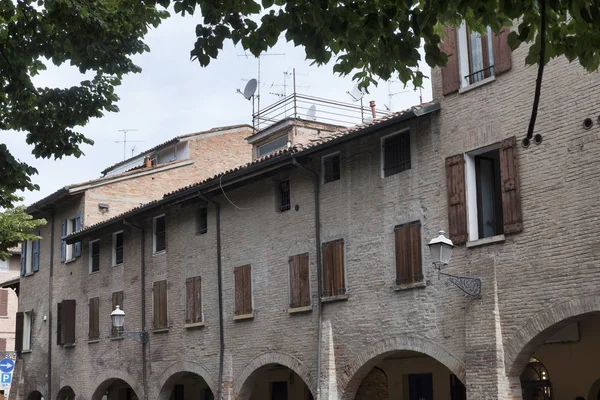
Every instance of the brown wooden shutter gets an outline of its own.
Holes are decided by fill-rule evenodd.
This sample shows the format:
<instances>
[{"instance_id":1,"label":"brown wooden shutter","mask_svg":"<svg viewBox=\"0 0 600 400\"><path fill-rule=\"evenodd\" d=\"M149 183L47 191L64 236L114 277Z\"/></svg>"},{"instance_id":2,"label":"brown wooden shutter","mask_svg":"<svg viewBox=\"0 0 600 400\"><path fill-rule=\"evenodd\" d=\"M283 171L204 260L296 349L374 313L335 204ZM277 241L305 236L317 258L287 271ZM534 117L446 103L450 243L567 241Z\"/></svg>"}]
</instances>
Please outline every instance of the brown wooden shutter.
<instances>
[{"instance_id":1,"label":"brown wooden shutter","mask_svg":"<svg viewBox=\"0 0 600 400\"><path fill-rule=\"evenodd\" d=\"M19 355L22 351L23 345L24 317L24 313L22 312L17 312L16 315L16 320L15 343L15 350Z\"/></svg>"},{"instance_id":2,"label":"brown wooden shutter","mask_svg":"<svg viewBox=\"0 0 600 400\"><path fill-rule=\"evenodd\" d=\"M154 312L154 328L165 328L168 326L167 319L167 280L154 282L153 288Z\"/></svg>"},{"instance_id":3,"label":"brown wooden shutter","mask_svg":"<svg viewBox=\"0 0 600 400\"><path fill-rule=\"evenodd\" d=\"M421 226L421 221L410 222L410 240L411 262L412 282L421 282L423 279L422 259Z\"/></svg>"},{"instance_id":4,"label":"brown wooden shutter","mask_svg":"<svg viewBox=\"0 0 600 400\"><path fill-rule=\"evenodd\" d=\"M244 315L253 313L252 304L251 277L251 265L245 265L234 268L235 286L235 315Z\"/></svg>"},{"instance_id":5,"label":"brown wooden shutter","mask_svg":"<svg viewBox=\"0 0 600 400\"><path fill-rule=\"evenodd\" d=\"M514 136L501 142L500 151L500 165L502 185L502 201L503 213L504 233L509 234L523 231L519 175L517 163L517 153L516 139Z\"/></svg>"},{"instance_id":6,"label":"brown wooden shutter","mask_svg":"<svg viewBox=\"0 0 600 400\"><path fill-rule=\"evenodd\" d=\"M251 268L250 264L243 267L244 277L244 314L250 314L253 312L252 301L252 289L251 272Z\"/></svg>"},{"instance_id":7,"label":"brown wooden shutter","mask_svg":"<svg viewBox=\"0 0 600 400\"><path fill-rule=\"evenodd\" d=\"M89 338L90 340L99 338L99 297L89 299Z\"/></svg>"},{"instance_id":8,"label":"brown wooden shutter","mask_svg":"<svg viewBox=\"0 0 600 400\"><path fill-rule=\"evenodd\" d=\"M344 267L344 243L343 239L334 241L334 278L333 282L335 291L333 295L344 295L346 292L345 284Z\"/></svg>"},{"instance_id":9,"label":"brown wooden shutter","mask_svg":"<svg viewBox=\"0 0 600 400\"><path fill-rule=\"evenodd\" d=\"M494 58L494 73L498 75L511 69L512 65L512 53L510 48L508 44L508 36L510 32L510 28L504 27L499 34L492 33L492 47Z\"/></svg>"},{"instance_id":10,"label":"brown wooden shutter","mask_svg":"<svg viewBox=\"0 0 600 400\"><path fill-rule=\"evenodd\" d=\"M201 277L196 277L186 279L186 323L194 323L202 321L201 289Z\"/></svg>"},{"instance_id":11,"label":"brown wooden shutter","mask_svg":"<svg viewBox=\"0 0 600 400\"><path fill-rule=\"evenodd\" d=\"M334 248L331 242L322 244L323 285L323 290L322 297L328 297L332 296L334 292L333 289L334 252Z\"/></svg>"},{"instance_id":12,"label":"brown wooden shutter","mask_svg":"<svg viewBox=\"0 0 600 400\"><path fill-rule=\"evenodd\" d=\"M75 343L76 317L76 300L62 300L62 336L63 344L68 345Z\"/></svg>"},{"instance_id":13,"label":"brown wooden shutter","mask_svg":"<svg viewBox=\"0 0 600 400\"><path fill-rule=\"evenodd\" d=\"M443 96L458 91L460 88L460 83L459 56L457 42L457 29L453 27L444 27L444 34L442 37L443 42L440 45L440 50L449 56L448 57L447 65L441 68L442 78L442 88Z\"/></svg>"},{"instance_id":14,"label":"brown wooden shutter","mask_svg":"<svg viewBox=\"0 0 600 400\"><path fill-rule=\"evenodd\" d=\"M58 303L57 304L57 329L56 336L57 340L56 344L58 345L62 345L63 344L62 335L62 302Z\"/></svg>"},{"instance_id":15,"label":"brown wooden shutter","mask_svg":"<svg viewBox=\"0 0 600 400\"><path fill-rule=\"evenodd\" d=\"M465 163L463 154L460 154L446 158L446 175L447 181L448 203L449 235L454 245L460 245L466 243L467 239L467 216L465 186Z\"/></svg>"},{"instance_id":16,"label":"brown wooden shutter","mask_svg":"<svg viewBox=\"0 0 600 400\"><path fill-rule=\"evenodd\" d=\"M0 351L6 351L6 344L7 340L4 338L0 338Z\"/></svg>"},{"instance_id":17,"label":"brown wooden shutter","mask_svg":"<svg viewBox=\"0 0 600 400\"><path fill-rule=\"evenodd\" d=\"M395 245L396 267L396 283L399 285L407 284L411 281L410 264L409 237L410 239L410 228L407 223L395 227Z\"/></svg>"},{"instance_id":18,"label":"brown wooden shutter","mask_svg":"<svg viewBox=\"0 0 600 400\"><path fill-rule=\"evenodd\" d=\"M310 305L309 274L309 254L306 253L301 254L289 257L290 294L290 308L304 307Z\"/></svg>"},{"instance_id":19,"label":"brown wooden shutter","mask_svg":"<svg viewBox=\"0 0 600 400\"><path fill-rule=\"evenodd\" d=\"M7 316L8 314L8 290L6 289L0 289L0 316Z\"/></svg>"},{"instance_id":20,"label":"brown wooden shutter","mask_svg":"<svg viewBox=\"0 0 600 400\"><path fill-rule=\"evenodd\" d=\"M119 291L117 292L113 292L112 295L112 305L111 312L115 309L118 304L121 310L125 309L124 308L123 301L123 291ZM111 334L113 336L117 336L118 332L117 328L113 326L112 325Z\"/></svg>"}]
</instances>

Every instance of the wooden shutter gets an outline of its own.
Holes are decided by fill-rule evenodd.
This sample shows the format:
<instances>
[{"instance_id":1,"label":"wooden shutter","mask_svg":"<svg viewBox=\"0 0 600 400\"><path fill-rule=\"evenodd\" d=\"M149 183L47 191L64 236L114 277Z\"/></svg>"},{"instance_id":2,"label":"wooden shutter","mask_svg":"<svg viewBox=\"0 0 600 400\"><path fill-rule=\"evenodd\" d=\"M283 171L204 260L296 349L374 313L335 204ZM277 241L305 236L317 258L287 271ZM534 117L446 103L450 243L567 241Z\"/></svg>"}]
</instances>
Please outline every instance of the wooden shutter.
<instances>
[{"instance_id":1,"label":"wooden shutter","mask_svg":"<svg viewBox=\"0 0 600 400\"><path fill-rule=\"evenodd\" d=\"M57 341L57 345L61 345L63 344L62 335L62 303L57 303L57 330L56 335Z\"/></svg>"},{"instance_id":2,"label":"wooden shutter","mask_svg":"<svg viewBox=\"0 0 600 400\"><path fill-rule=\"evenodd\" d=\"M202 322L202 315L201 292L201 277L197 276L198 277L186 278L186 323L193 323Z\"/></svg>"},{"instance_id":3,"label":"wooden shutter","mask_svg":"<svg viewBox=\"0 0 600 400\"><path fill-rule=\"evenodd\" d=\"M123 291L119 291L117 292L113 292L112 295L112 305L111 312L116 309L116 307L118 304L121 310L125 309L124 308L123 301ZM113 326L111 330L111 335L113 336L117 336L118 332L116 327Z\"/></svg>"},{"instance_id":4,"label":"wooden shutter","mask_svg":"<svg viewBox=\"0 0 600 400\"><path fill-rule=\"evenodd\" d=\"M420 282L423 280L422 255L421 230L421 221L410 222L410 240L411 262L411 267L413 282Z\"/></svg>"},{"instance_id":5,"label":"wooden shutter","mask_svg":"<svg viewBox=\"0 0 600 400\"><path fill-rule=\"evenodd\" d=\"M344 240L342 239L333 241L323 244L323 264L324 276L323 295L324 297L342 295L346 293L345 282L344 259Z\"/></svg>"},{"instance_id":6,"label":"wooden shutter","mask_svg":"<svg viewBox=\"0 0 600 400\"><path fill-rule=\"evenodd\" d=\"M81 256L81 249L82 245L81 241L74 243L74 257L76 258ZM76 231L78 231L82 229L82 216L80 212L76 217L75 219L76 223Z\"/></svg>"},{"instance_id":7,"label":"wooden shutter","mask_svg":"<svg viewBox=\"0 0 600 400\"><path fill-rule=\"evenodd\" d=\"M6 351L6 341L8 341L4 338L0 338L0 351Z\"/></svg>"},{"instance_id":8,"label":"wooden shutter","mask_svg":"<svg viewBox=\"0 0 600 400\"><path fill-rule=\"evenodd\" d=\"M449 231L450 238L456 246L466 243L467 239L467 216L465 186L465 163L463 154L459 154L446 159L446 172L448 199L448 209Z\"/></svg>"},{"instance_id":9,"label":"wooden shutter","mask_svg":"<svg viewBox=\"0 0 600 400\"><path fill-rule=\"evenodd\" d=\"M520 185L516 154L517 150L516 139L514 136L501 142L500 151L500 165L502 185L502 201L503 213L504 233L509 234L523 231L520 189Z\"/></svg>"},{"instance_id":10,"label":"wooden shutter","mask_svg":"<svg viewBox=\"0 0 600 400\"><path fill-rule=\"evenodd\" d=\"M21 247L21 271L20 275L23 276L25 276L26 272L26 265L27 259L26 261L27 247L27 241L23 241Z\"/></svg>"},{"instance_id":11,"label":"wooden shutter","mask_svg":"<svg viewBox=\"0 0 600 400\"><path fill-rule=\"evenodd\" d=\"M241 315L252 314L253 310L252 305L252 298L251 265L245 265L234 268L235 286L235 315Z\"/></svg>"},{"instance_id":12,"label":"wooden shutter","mask_svg":"<svg viewBox=\"0 0 600 400\"><path fill-rule=\"evenodd\" d=\"M154 294L154 328L165 328L168 326L167 319L167 280L160 281L154 282L154 286L153 290Z\"/></svg>"},{"instance_id":13,"label":"wooden shutter","mask_svg":"<svg viewBox=\"0 0 600 400\"><path fill-rule=\"evenodd\" d=\"M8 290L6 289L0 289L0 316L8 316Z\"/></svg>"},{"instance_id":14,"label":"wooden shutter","mask_svg":"<svg viewBox=\"0 0 600 400\"><path fill-rule=\"evenodd\" d=\"M396 284L401 285L423 281L421 241L421 225L420 221L416 221L409 223L400 225L395 227L395 241L396 263Z\"/></svg>"},{"instance_id":15,"label":"wooden shutter","mask_svg":"<svg viewBox=\"0 0 600 400\"><path fill-rule=\"evenodd\" d=\"M62 220L61 223L61 241L60 254L60 258L61 262L65 262L66 260L66 243L64 239L62 239L67 233L67 220Z\"/></svg>"},{"instance_id":16,"label":"wooden shutter","mask_svg":"<svg viewBox=\"0 0 600 400\"><path fill-rule=\"evenodd\" d=\"M447 65L441 68L442 80L442 88L443 96L457 91L460 89L460 79L461 81L459 66L459 56L457 42L457 29L453 27L444 27L444 34L442 37L443 42L440 45L440 50L448 56Z\"/></svg>"},{"instance_id":17,"label":"wooden shutter","mask_svg":"<svg viewBox=\"0 0 600 400\"><path fill-rule=\"evenodd\" d=\"M99 297L89 299L89 339L99 339Z\"/></svg>"},{"instance_id":18,"label":"wooden shutter","mask_svg":"<svg viewBox=\"0 0 600 400\"><path fill-rule=\"evenodd\" d=\"M70 345L75 343L76 317L76 300L62 300L62 340L64 345Z\"/></svg>"},{"instance_id":19,"label":"wooden shutter","mask_svg":"<svg viewBox=\"0 0 600 400\"><path fill-rule=\"evenodd\" d=\"M508 36L510 32L509 28L505 27L498 34L492 33L492 47L494 58L494 73L498 75L511 69L512 65L512 55L511 50L508 44Z\"/></svg>"},{"instance_id":20,"label":"wooden shutter","mask_svg":"<svg viewBox=\"0 0 600 400\"><path fill-rule=\"evenodd\" d=\"M24 313L22 312L17 312L16 315L16 320L15 343L15 351L16 351L18 355L22 352L23 344L24 322Z\"/></svg>"},{"instance_id":21,"label":"wooden shutter","mask_svg":"<svg viewBox=\"0 0 600 400\"><path fill-rule=\"evenodd\" d=\"M34 272L38 272L39 270L39 255L40 241L38 240L34 240L36 241L32 241L32 271ZM39 237L40 236L40 232L39 230L35 232L35 235Z\"/></svg>"},{"instance_id":22,"label":"wooden shutter","mask_svg":"<svg viewBox=\"0 0 600 400\"><path fill-rule=\"evenodd\" d=\"M290 296L290 308L304 307L310 305L309 274L309 254L306 253L301 254L289 257Z\"/></svg>"},{"instance_id":23,"label":"wooden shutter","mask_svg":"<svg viewBox=\"0 0 600 400\"><path fill-rule=\"evenodd\" d=\"M334 262L333 255L333 247L330 242L322 244L322 267L323 289L322 297L329 297L333 295L333 266Z\"/></svg>"}]
</instances>

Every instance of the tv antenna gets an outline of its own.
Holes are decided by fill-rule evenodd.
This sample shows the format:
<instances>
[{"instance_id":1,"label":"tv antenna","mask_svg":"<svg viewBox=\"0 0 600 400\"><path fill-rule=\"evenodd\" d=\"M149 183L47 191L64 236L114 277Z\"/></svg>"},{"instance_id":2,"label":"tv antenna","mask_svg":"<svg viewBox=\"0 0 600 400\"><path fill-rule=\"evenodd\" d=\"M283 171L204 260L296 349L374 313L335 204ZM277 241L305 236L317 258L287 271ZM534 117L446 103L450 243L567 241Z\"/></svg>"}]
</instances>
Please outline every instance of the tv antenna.
<instances>
[{"instance_id":1,"label":"tv antenna","mask_svg":"<svg viewBox=\"0 0 600 400\"><path fill-rule=\"evenodd\" d=\"M391 112L392 110L392 98L397 95L409 92L411 90L403 90L398 92L392 93L391 87L392 83L400 83L399 81L389 80L388 82L387 80L388 86L388 105L385 105L386 109Z\"/></svg>"},{"instance_id":2,"label":"tv antenna","mask_svg":"<svg viewBox=\"0 0 600 400\"><path fill-rule=\"evenodd\" d=\"M355 85L351 91L347 91L347 94L351 97L354 102L360 101L361 115L361 120L363 124L365 122L364 113L363 102L363 98L365 93L364 89L358 87L358 84L355 84Z\"/></svg>"},{"instance_id":3,"label":"tv antenna","mask_svg":"<svg viewBox=\"0 0 600 400\"><path fill-rule=\"evenodd\" d=\"M123 132L124 137L122 141L115 141L115 143L123 143L124 160L126 160L127 159L126 154L126 150L127 142L142 142L144 141L134 140L127 140L127 133L130 132L138 131L138 129L120 129L122 130L118 130L118 132Z\"/></svg>"}]
</instances>

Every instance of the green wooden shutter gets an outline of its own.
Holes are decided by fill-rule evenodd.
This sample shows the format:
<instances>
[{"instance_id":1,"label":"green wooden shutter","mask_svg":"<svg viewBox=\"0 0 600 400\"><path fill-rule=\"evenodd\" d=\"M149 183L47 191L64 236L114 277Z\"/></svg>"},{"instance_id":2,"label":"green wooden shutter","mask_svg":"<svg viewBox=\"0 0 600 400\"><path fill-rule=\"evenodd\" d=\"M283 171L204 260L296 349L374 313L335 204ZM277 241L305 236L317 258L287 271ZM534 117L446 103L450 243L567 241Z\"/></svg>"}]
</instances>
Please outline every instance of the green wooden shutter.
<instances>
[{"instance_id":1,"label":"green wooden shutter","mask_svg":"<svg viewBox=\"0 0 600 400\"><path fill-rule=\"evenodd\" d=\"M38 239L39 240L32 241L32 271L34 272L38 272L39 270L39 258L40 240ZM39 237L40 236L40 232L39 230L35 232L35 235Z\"/></svg>"},{"instance_id":2,"label":"green wooden shutter","mask_svg":"<svg viewBox=\"0 0 600 400\"><path fill-rule=\"evenodd\" d=\"M20 274L21 276L25 276L26 272L26 265L27 259L26 261L27 247L27 241L23 241L21 247L21 270Z\"/></svg>"}]
</instances>

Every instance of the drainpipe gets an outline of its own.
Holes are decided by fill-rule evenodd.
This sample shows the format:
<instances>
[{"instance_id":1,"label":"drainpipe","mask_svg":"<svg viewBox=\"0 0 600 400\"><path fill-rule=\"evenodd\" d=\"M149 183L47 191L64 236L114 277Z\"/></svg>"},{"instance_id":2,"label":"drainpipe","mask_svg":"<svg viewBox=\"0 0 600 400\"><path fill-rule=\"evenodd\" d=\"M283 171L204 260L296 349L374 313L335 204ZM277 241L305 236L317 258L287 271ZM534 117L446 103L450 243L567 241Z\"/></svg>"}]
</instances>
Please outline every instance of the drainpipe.
<instances>
[{"instance_id":1,"label":"drainpipe","mask_svg":"<svg viewBox=\"0 0 600 400\"><path fill-rule=\"evenodd\" d=\"M55 226L55 213L52 209L50 227L50 255L49 280L48 302L49 306L48 315L48 344L47 381L47 394L49 399L52 399L52 328L53 290L53 277L54 255L55 246L54 241L55 236L54 232Z\"/></svg>"},{"instance_id":2,"label":"drainpipe","mask_svg":"<svg viewBox=\"0 0 600 400\"><path fill-rule=\"evenodd\" d=\"M323 304L321 301L322 286L321 267L321 252L320 245L321 241L320 236L320 213L319 190L320 179L319 174L305 167L299 163L294 157L292 164L314 176L314 191L315 213L315 239L317 267L318 295L318 320L317 355L316 391L316 400L320 400L321 390L320 391L321 369L322 360L321 356L322 328L322 314Z\"/></svg>"},{"instance_id":3,"label":"drainpipe","mask_svg":"<svg viewBox=\"0 0 600 400\"><path fill-rule=\"evenodd\" d=\"M222 290L222 262L221 239L220 205L219 203L198 193L199 197L215 206L216 214L216 224L217 246L217 264L218 286L218 296L219 318L219 332L220 344L219 367L217 395L215 399L220 400L222 399L222 385L223 381L224 359L225 344L224 331L223 301Z\"/></svg>"},{"instance_id":4,"label":"drainpipe","mask_svg":"<svg viewBox=\"0 0 600 400\"><path fill-rule=\"evenodd\" d=\"M146 297L145 293L146 279L145 252L145 229L139 226L130 223L123 218L123 225L139 230L141 233L141 305L141 331L146 332ZM147 371L147 362L146 349L148 344L147 341L142 343L142 375L144 395L144 399L148 400Z\"/></svg>"}]
</instances>

